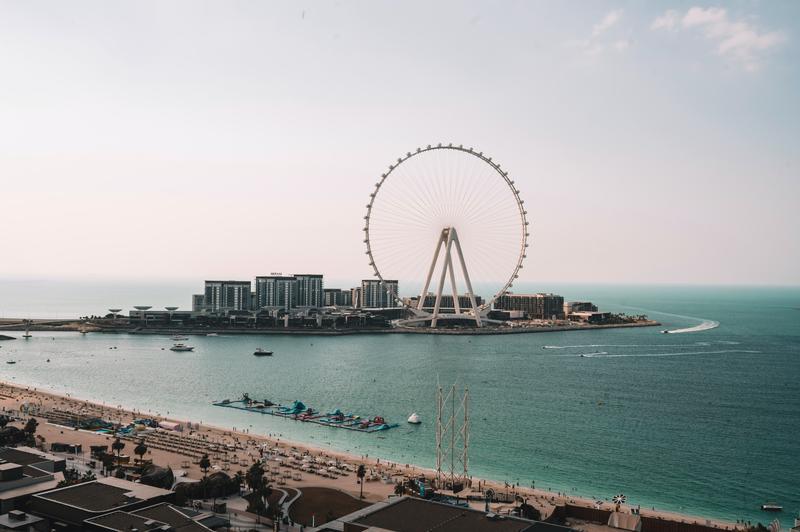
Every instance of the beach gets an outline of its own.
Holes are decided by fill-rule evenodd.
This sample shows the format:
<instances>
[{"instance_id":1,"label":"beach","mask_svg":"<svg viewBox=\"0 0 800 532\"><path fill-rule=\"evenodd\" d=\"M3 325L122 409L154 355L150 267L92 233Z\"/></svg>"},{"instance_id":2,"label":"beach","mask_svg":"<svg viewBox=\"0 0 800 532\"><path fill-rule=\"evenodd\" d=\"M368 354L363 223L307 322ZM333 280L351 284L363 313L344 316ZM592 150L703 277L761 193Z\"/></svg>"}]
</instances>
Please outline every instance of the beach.
<instances>
[{"instance_id":1,"label":"beach","mask_svg":"<svg viewBox=\"0 0 800 532\"><path fill-rule=\"evenodd\" d=\"M246 430L205 424L193 424L181 432L154 429L154 433L170 435L162 440L174 442L165 448L150 447L145 457L159 466L172 468L176 476L196 480L203 477L195 452L189 452L180 442L192 442L191 449L207 447L213 471L227 469L228 475L245 469L256 460L264 458L269 470L281 486L301 488L314 486L337 489L357 498L359 490L354 471L362 463L367 469L367 479L364 484L364 498L369 501L384 500L393 493L395 484L405 478L435 478L435 471L410 464L401 464L372 456L359 456L271 436L253 434ZM184 425L183 419L158 416L128 408L99 404L66 395L43 391L0 381L0 409L19 417L21 425L30 417L36 417L39 423L36 435L44 437L45 445L54 443L81 444L85 452L92 445L111 445L115 436L87 431L47 422L47 414L56 411L77 415L94 416L125 425L143 417ZM566 505L611 510L615 507L611 502L594 500L545 490L481 479L472 478L472 492L468 488L459 496L480 495L478 488L485 490L490 488L510 502L491 504L492 511L503 513L512 508L516 495L538 508L546 520L557 507ZM640 508L640 515L674 522L697 524L730 530L740 526L735 523L651 509ZM304 460L322 464L336 464L336 479L298 471ZM145 433L126 439L126 452L130 452ZM623 505L620 511L629 512L635 508ZM476 508L483 508L483 502L472 502Z\"/></svg>"}]
</instances>

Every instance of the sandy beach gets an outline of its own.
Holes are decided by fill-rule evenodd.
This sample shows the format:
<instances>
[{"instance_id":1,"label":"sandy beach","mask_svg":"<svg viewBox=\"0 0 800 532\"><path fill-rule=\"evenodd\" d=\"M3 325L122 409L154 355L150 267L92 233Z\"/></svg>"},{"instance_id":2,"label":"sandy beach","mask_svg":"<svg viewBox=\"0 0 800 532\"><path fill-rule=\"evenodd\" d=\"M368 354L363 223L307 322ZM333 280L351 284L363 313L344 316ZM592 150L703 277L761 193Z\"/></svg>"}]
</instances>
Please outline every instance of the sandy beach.
<instances>
[{"instance_id":1,"label":"sandy beach","mask_svg":"<svg viewBox=\"0 0 800 532\"><path fill-rule=\"evenodd\" d=\"M244 470L257 459L264 457L274 483L281 486L301 488L315 486L334 488L358 497L359 488L354 471L361 463L367 467L367 480L364 484L364 498L370 501L380 501L394 493L395 483L407 477L435 477L435 471L408 464L400 464L377 457L358 456L284 439L276 436L265 436L207 424L193 425L181 432L158 429L147 433L148 451L146 458L163 467L171 467L178 478L198 480L204 476L199 466L199 455L207 453L211 459L213 471L225 470L230 475ZM185 424L184 420L155 415L117 406L109 406L0 381L0 409L19 417L19 425L32 415L20 412L24 407L40 422L37 434L45 438L46 445L54 443L81 444L87 457L90 445L110 445L114 439L112 435L74 429L46 421L45 415L52 412L86 415L124 424L143 417ZM569 504L591 508L614 509L610 501L599 501L538 489L473 478L471 491L467 490L459 495L478 495L481 489L492 488L497 494L509 494L509 501L517 494L539 509L546 519L557 505ZM640 515L678 522L702 524L729 530L742 526L735 523L651 509L640 508ZM310 463L335 472L325 476L302 470ZM127 439L124 453L131 453L141 436L137 435ZM503 513L514 504L494 503L491 510ZM475 507L483 507L483 502L474 502ZM630 511L631 507L622 506L622 511Z\"/></svg>"}]
</instances>

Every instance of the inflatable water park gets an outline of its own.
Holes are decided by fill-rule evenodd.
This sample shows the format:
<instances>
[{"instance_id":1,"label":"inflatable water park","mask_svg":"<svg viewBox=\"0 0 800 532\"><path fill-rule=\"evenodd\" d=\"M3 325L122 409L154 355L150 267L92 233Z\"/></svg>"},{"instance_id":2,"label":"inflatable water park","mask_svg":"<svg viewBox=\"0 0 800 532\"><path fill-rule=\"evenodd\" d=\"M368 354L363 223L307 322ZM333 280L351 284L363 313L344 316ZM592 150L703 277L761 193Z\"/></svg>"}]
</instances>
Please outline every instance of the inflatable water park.
<instances>
[{"instance_id":1,"label":"inflatable water park","mask_svg":"<svg viewBox=\"0 0 800 532\"><path fill-rule=\"evenodd\" d=\"M291 405L280 405L267 400L254 400L246 393L238 400L231 400L227 399L212 403L215 406L230 408L291 419L331 427L369 433L387 430L398 426L397 423L388 424L382 416L369 417L343 412L337 408L331 412L323 413L306 405L302 401L294 400Z\"/></svg>"}]
</instances>

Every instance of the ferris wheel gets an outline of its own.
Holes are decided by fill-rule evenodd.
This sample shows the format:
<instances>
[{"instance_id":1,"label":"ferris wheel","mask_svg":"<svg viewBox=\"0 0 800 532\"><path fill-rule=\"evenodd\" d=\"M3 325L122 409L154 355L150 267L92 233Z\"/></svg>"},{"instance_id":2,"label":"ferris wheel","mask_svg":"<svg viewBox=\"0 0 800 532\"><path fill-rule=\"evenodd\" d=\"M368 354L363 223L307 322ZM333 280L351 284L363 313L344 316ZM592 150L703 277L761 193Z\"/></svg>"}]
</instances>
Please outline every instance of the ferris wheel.
<instances>
[{"instance_id":1,"label":"ferris wheel","mask_svg":"<svg viewBox=\"0 0 800 532\"><path fill-rule=\"evenodd\" d=\"M408 325L429 324L435 328L441 320L468 319L481 326L492 303L512 286L526 257L529 233L527 215L519 190L500 165L481 152L460 145L439 144L416 149L397 159L380 178L371 194L365 218L364 239L370 266L391 297L411 311L413 317L402 322ZM396 290L397 284L398 280L403 288L412 287L415 297L402 297Z\"/></svg>"}]
</instances>

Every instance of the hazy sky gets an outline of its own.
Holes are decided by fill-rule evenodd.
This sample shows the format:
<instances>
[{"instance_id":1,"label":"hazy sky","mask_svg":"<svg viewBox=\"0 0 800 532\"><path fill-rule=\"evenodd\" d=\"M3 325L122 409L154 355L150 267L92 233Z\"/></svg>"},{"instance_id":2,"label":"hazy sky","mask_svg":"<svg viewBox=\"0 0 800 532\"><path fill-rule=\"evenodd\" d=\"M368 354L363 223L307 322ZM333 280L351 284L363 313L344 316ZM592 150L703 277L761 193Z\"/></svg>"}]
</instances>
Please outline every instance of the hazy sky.
<instances>
[{"instance_id":1,"label":"hazy sky","mask_svg":"<svg viewBox=\"0 0 800 532\"><path fill-rule=\"evenodd\" d=\"M538 283L556 282L800 283L800 3L795 1L702 3L688 2L221 2L0 1L0 277L167 279L244 278L271 272L324 272L328 278L354 280L370 276L360 232L371 187L390 162L417 146L440 142L473 145L500 161L518 183L532 222L532 245L521 280Z\"/></svg>"}]
</instances>

